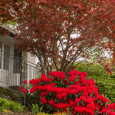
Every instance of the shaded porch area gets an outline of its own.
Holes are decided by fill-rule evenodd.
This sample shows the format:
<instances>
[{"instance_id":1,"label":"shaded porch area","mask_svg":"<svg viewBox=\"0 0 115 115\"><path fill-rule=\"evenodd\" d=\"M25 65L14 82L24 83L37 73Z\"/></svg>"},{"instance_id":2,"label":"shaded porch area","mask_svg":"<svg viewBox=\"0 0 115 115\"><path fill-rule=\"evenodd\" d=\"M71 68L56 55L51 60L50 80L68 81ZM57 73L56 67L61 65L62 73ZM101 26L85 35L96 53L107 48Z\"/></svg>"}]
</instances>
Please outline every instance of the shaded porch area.
<instances>
[{"instance_id":1,"label":"shaded porch area","mask_svg":"<svg viewBox=\"0 0 115 115\"><path fill-rule=\"evenodd\" d=\"M38 77L37 73L38 69L37 67L36 69L36 65L22 58L15 55L10 55L12 54L6 55L3 51L0 55L0 86L6 87L13 86L20 86L23 82L25 80L29 81L31 79Z\"/></svg>"}]
</instances>

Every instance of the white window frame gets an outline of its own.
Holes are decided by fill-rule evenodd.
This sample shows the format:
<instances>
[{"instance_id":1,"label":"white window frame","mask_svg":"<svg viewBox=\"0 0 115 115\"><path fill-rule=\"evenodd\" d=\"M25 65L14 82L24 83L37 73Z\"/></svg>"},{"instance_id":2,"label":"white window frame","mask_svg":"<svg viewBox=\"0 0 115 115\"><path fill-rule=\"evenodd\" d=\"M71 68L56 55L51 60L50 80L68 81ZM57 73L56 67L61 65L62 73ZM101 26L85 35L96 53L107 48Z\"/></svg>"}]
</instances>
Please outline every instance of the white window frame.
<instances>
[{"instance_id":1,"label":"white window frame","mask_svg":"<svg viewBox=\"0 0 115 115\"><path fill-rule=\"evenodd\" d=\"M9 72L9 67L10 63L9 65L10 61L10 46L5 44L4 45L4 49L3 62L3 68L4 70L8 70ZM6 48L6 49L5 50L5 48Z\"/></svg>"},{"instance_id":2,"label":"white window frame","mask_svg":"<svg viewBox=\"0 0 115 115\"><path fill-rule=\"evenodd\" d=\"M10 61L10 56L11 50L11 46L1 41L0 41L2 44L2 49L1 47L2 50L0 56L1 54L1 62L0 65L1 63L0 67L1 65L0 70L4 70L9 71ZM4 49L6 49L4 47L6 46L4 45L9 46L9 63L7 64L8 66L7 70L5 67L4 69L4 59L5 53Z\"/></svg>"}]
</instances>

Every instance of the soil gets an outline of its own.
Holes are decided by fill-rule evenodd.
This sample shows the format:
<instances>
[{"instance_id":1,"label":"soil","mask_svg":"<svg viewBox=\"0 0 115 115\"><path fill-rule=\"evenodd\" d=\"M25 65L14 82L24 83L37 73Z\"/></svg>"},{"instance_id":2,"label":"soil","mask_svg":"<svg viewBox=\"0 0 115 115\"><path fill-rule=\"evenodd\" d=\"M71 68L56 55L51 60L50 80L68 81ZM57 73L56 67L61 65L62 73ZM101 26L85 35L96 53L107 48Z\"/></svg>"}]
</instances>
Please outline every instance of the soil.
<instances>
[{"instance_id":1,"label":"soil","mask_svg":"<svg viewBox=\"0 0 115 115\"><path fill-rule=\"evenodd\" d=\"M12 112L12 113L0 112L0 115L36 115L34 114L33 113L26 110L24 110L23 113Z\"/></svg>"}]
</instances>

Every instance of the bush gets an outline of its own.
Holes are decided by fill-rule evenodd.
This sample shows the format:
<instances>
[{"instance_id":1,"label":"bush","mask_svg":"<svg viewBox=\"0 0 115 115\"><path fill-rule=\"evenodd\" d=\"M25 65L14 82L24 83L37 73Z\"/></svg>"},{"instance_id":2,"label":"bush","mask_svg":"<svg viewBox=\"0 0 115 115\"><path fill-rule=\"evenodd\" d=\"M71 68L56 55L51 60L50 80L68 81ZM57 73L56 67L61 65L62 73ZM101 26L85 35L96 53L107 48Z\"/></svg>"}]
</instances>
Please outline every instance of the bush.
<instances>
[{"instance_id":1,"label":"bush","mask_svg":"<svg viewBox=\"0 0 115 115\"><path fill-rule=\"evenodd\" d=\"M59 71L55 72L50 71L50 77L46 77L46 75L44 74L38 79L33 79L29 81L29 85L27 85L27 81L24 81L22 87L21 85L20 89L25 95L29 94L34 99L34 103L36 103L41 107L43 108L42 111L50 114L58 112L66 112L68 107L71 114L76 115L85 115L83 114L92 115L115 115L115 111L114 113L115 108L115 104L110 104L110 102L109 100L98 93L98 89L96 85L95 84L93 79L87 79L87 73L78 72L77 70L74 70L70 72L67 75L71 77L66 77L69 79L65 79L65 75L64 73Z\"/></svg>"}]
</instances>

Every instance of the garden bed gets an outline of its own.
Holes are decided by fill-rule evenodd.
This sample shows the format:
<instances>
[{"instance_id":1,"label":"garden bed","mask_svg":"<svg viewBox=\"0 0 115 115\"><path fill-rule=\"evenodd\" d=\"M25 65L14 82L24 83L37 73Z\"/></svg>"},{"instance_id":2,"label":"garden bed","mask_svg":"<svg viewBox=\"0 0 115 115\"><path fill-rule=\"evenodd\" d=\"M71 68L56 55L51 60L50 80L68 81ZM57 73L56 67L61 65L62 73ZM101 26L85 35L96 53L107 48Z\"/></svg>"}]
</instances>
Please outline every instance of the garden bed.
<instances>
[{"instance_id":1,"label":"garden bed","mask_svg":"<svg viewBox=\"0 0 115 115\"><path fill-rule=\"evenodd\" d=\"M34 115L32 112L25 110L21 113L19 113L12 111L11 112L13 113L4 112L0 112L0 115Z\"/></svg>"}]
</instances>

